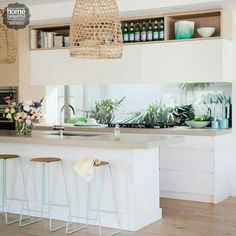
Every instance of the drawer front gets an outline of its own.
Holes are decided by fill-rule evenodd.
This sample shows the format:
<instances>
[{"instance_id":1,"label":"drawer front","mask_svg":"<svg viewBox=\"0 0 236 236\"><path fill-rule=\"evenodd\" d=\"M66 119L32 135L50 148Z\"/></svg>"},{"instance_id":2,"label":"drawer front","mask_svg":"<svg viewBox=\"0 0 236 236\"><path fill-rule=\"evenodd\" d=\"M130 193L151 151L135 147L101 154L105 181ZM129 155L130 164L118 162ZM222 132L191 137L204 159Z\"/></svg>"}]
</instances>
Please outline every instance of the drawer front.
<instances>
[{"instance_id":1,"label":"drawer front","mask_svg":"<svg viewBox=\"0 0 236 236\"><path fill-rule=\"evenodd\" d=\"M161 149L160 152L160 169L176 170L183 171L190 171L203 172L210 173L210 174L214 173L214 152L205 150L201 150L179 149L175 149L169 148L171 149Z\"/></svg>"},{"instance_id":2,"label":"drawer front","mask_svg":"<svg viewBox=\"0 0 236 236\"><path fill-rule=\"evenodd\" d=\"M171 191L184 193L203 194L214 194L214 175L212 174L196 173L187 172L173 171L162 171L161 169L160 174L160 190L165 191Z\"/></svg>"},{"instance_id":3,"label":"drawer front","mask_svg":"<svg viewBox=\"0 0 236 236\"><path fill-rule=\"evenodd\" d=\"M168 148L181 148L198 150L202 149L203 150L213 150L214 148L214 137L195 136L184 136L184 141L180 143L176 144L168 145Z\"/></svg>"}]
</instances>

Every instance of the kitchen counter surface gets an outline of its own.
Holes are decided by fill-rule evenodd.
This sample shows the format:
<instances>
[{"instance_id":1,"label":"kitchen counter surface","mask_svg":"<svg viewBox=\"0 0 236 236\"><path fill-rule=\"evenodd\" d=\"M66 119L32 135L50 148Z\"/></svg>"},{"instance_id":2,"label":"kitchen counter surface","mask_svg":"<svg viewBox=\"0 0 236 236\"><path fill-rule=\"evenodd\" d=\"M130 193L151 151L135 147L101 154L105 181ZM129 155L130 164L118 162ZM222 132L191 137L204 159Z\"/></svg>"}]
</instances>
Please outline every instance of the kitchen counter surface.
<instances>
[{"instance_id":1,"label":"kitchen counter surface","mask_svg":"<svg viewBox=\"0 0 236 236\"><path fill-rule=\"evenodd\" d=\"M79 134L83 136L66 136L61 137L55 134L59 133L55 131L38 131L34 130L31 136L21 137L16 135L14 131L0 131L0 142L5 143L19 143L34 144L57 145L75 146L82 147L89 147L110 148L133 149L147 149L167 145L179 143L183 141L183 137L146 134L121 134L120 140L114 140L111 133L93 133L97 136L85 136L83 135L94 134L90 132L88 133L83 132ZM75 132L64 131L65 133L74 135Z\"/></svg>"},{"instance_id":2,"label":"kitchen counter surface","mask_svg":"<svg viewBox=\"0 0 236 236\"><path fill-rule=\"evenodd\" d=\"M169 135L177 135L186 136L184 135L191 136L217 136L230 134L232 133L232 129L214 129L210 128L200 129L194 129L186 127L173 127L175 128L157 129L145 129L121 128L121 133L140 134L148 134ZM86 132L97 132L112 133L114 128L104 127L105 126L97 127L77 127L68 125L65 125L65 131ZM34 129L39 130L53 130L52 125L44 125L40 126L38 126Z\"/></svg>"}]
</instances>

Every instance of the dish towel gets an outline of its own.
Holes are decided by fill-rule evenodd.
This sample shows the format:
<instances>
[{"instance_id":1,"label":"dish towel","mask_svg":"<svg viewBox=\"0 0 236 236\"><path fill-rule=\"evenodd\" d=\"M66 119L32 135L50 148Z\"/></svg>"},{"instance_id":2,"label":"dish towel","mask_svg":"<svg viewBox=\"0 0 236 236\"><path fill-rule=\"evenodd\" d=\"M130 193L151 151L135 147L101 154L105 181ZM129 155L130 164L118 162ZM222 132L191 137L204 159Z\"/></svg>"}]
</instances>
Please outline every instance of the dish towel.
<instances>
[{"instance_id":1,"label":"dish towel","mask_svg":"<svg viewBox=\"0 0 236 236\"><path fill-rule=\"evenodd\" d=\"M85 178L85 181L89 182L93 179L94 175L94 162L93 160L89 158L87 158L77 161L75 165L74 164L74 169L84 180Z\"/></svg>"}]
</instances>

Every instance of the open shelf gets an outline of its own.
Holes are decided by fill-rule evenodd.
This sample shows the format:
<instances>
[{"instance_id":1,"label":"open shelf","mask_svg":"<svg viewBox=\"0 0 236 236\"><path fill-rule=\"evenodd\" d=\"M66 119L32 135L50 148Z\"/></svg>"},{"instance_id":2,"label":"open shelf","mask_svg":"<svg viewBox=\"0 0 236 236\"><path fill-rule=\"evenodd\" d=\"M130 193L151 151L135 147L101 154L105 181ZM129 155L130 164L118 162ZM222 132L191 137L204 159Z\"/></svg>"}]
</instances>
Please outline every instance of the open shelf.
<instances>
[{"instance_id":1,"label":"open shelf","mask_svg":"<svg viewBox=\"0 0 236 236\"><path fill-rule=\"evenodd\" d=\"M43 50L48 49L46 50L62 48L70 46L69 45L69 26L68 24L66 25L55 25L41 26L31 27L30 30L30 46L31 50L36 50L40 49Z\"/></svg>"},{"instance_id":2,"label":"open shelf","mask_svg":"<svg viewBox=\"0 0 236 236\"><path fill-rule=\"evenodd\" d=\"M188 13L182 14L170 15L165 17L166 32L165 35L167 40L175 40L175 23L179 21L185 20L186 21L191 21L195 22L195 27L193 39L198 39L202 37L197 33L197 29L203 27L215 27L216 31L213 37L221 37L221 10L214 10L216 11L197 12L191 13L193 14Z\"/></svg>"},{"instance_id":3,"label":"open shelf","mask_svg":"<svg viewBox=\"0 0 236 236\"><path fill-rule=\"evenodd\" d=\"M134 23L134 28L138 21L141 25L144 20L148 24L149 20L153 22L156 20L159 22L164 19L164 27L165 33L164 40L137 42L127 42L123 44L126 46L133 45L152 44L178 42L184 41L207 40L211 40L218 39L222 38L222 9L215 9L213 10L209 10L189 12L180 13L176 14L156 15L129 17L121 18L122 25L125 23ZM34 51L47 50L53 50L68 49L69 45L65 45L64 41L60 47L53 45L49 45L41 44L48 47L43 47L39 45L38 40L41 40L41 37L52 37L52 34L64 38L66 37L68 41L70 27L68 23L66 24L43 25L33 26L30 27L30 50ZM195 21L195 30L193 38L189 39L175 39L175 23L182 20ZM208 38L203 38L197 34L197 28L204 27L208 26L216 28L216 32L212 37ZM37 41L35 44L35 40Z\"/></svg>"}]
</instances>

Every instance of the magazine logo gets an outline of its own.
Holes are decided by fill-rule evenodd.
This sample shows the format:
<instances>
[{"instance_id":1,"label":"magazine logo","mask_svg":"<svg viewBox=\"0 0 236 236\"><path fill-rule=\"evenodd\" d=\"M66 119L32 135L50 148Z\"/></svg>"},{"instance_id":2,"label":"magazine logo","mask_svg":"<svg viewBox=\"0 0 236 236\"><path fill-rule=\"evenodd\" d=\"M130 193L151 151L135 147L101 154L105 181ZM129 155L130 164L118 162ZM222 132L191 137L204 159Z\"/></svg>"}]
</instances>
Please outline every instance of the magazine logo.
<instances>
[{"instance_id":1,"label":"magazine logo","mask_svg":"<svg viewBox=\"0 0 236 236\"><path fill-rule=\"evenodd\" d=\"M24 4L20 4L16 2L17 3L11 4L4 8L3 17L3 22L8 28L16 30L25 28L30 23L29 19L30 17L29 10Z\"/></svg>"}]
</instances>

